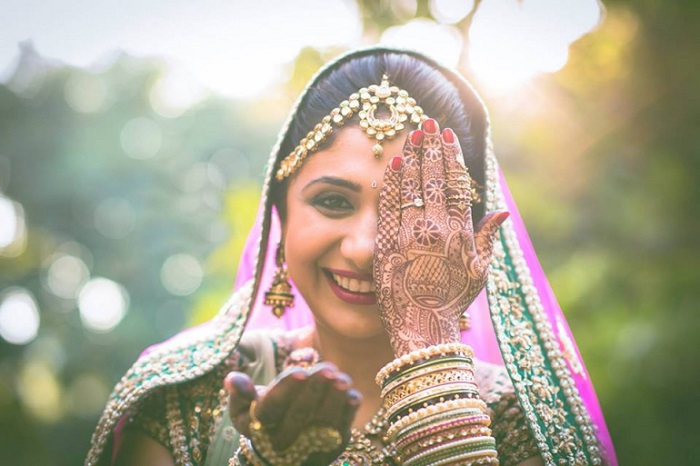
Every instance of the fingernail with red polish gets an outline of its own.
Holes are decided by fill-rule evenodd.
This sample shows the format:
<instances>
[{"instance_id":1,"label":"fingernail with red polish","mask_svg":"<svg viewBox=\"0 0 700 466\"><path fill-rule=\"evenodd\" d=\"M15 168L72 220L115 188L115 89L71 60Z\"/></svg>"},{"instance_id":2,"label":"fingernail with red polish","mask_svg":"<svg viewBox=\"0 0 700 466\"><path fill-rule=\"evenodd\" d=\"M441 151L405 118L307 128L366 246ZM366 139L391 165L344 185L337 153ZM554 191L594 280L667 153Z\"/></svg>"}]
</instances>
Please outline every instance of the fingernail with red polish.
<instances>
[{"instance_id":1,"label":"fingernail with red polish","mask_svg":"<svg viewBox=\"0 0 700 466\"><path fill-rule=\"evenodd\" d=\"M422 128L426 133L431 134L436 134L438 130L437 128L437 124L435 120L431 118L429 118L422 123Z\"/></svg>"},{"instance_id":2,"label":"fingernail with red polish","mask_svg":"<svg viewBox=\"0 0 700 466\"><path fill-rule=\"evenodd\" d=\"M413 130L409 135L410 140L413 145L416 146L420 145L422 141L424 134L421 130Z\"/></svg>"},{"instance_id":3,"label":"fingernail with red polish","mask_svg":"<svg viewBox=\"0 0 700 466\"><path fill-rule=\"evenodd\" d=\"M445 143L451 144L455 142L455 133L449 128L447 128L443 131L442 136Z\"/></svg>"},{"instance_id":4,"label":"fingernail with red polish","mask_svg":"<svg viewBox=\"0 0 700 466\"><path fill-rule=\"evenodd\" d=\"M391 160L390 165L392 169L392 170L397 171L401 168L402 161L401 157L396 156Z\"/></svg>"},{"instance_id":5,"label":"fingernail with red polish","mask_svg":"<svg viewBox=\"0 0 700 466\"><path fill-rule=\"evenodd\" d=\"M510 216L510 212L506 211L500 214L498 220L498 225L502 225L509 217Z\"/></svg>"}]
</instances>

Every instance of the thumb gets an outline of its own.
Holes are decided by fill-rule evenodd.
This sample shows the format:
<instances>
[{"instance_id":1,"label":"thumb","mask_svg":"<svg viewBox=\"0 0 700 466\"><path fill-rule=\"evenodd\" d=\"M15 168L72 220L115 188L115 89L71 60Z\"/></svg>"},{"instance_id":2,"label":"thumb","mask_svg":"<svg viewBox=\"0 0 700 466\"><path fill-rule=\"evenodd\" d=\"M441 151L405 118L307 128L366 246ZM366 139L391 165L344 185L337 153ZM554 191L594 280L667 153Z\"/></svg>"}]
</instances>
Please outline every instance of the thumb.
<instances>
[{"instance_id":1,"label":"thumb","mask_svg":"<svg viewBox=\"0 0 700 466\"><path fill-rule=\"evenodd\" d=\"M484 216L477 226L477 230L475 234L476 251L481 263L485 265L489 264L493 253L494 245L499 228L510 215L509 211L493 211Z\"/></svg>"},{"instance_id":2,"label":"thumb","mask_svg":"<svg viewBox=\"0 0 700 466\"><path fill-rule=\"evenodd\" d=\"M253 382L248 375L240 372L230 372L226 377L224 381L224 385L229 394L229 415L234 426L240 433L246 436L250 436L249 427L251 422L250 413L249 413L252 402L257 399L257 394L255 386Z\"/></svg>"}]
</instances>

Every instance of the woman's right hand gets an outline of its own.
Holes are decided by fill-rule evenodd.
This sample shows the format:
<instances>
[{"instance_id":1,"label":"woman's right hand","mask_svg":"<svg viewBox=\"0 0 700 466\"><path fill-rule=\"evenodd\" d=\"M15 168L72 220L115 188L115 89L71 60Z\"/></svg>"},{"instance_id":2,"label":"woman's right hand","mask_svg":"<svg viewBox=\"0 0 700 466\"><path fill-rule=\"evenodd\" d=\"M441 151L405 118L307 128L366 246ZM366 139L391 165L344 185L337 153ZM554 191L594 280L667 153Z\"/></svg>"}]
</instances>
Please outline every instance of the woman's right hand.
<instances>
[{"instance_id":1,"label":"woman's right hand","mask_svg":"<svg viewBox=\"0 0 700 466\"><path fill-rule=\"evenodd\" d=\"M299 368L293 368L286 370L269 386L259 393L250 378L246 374L239 372L230 372L225 379L225 386L229 394L229 415L235 428L247 438L251 438L251 403L256 400L253 414L268 435L272 445L278 453L291 446L305 430L311 427L329 427L338 431L342 439L340 447L326 453L314 453L302 464L330 464L342 453L350 438L352 424L361 401L361 394L352 387L352 380L330 363L319 363L309 371Z\"/></svg>"}]
</instances>

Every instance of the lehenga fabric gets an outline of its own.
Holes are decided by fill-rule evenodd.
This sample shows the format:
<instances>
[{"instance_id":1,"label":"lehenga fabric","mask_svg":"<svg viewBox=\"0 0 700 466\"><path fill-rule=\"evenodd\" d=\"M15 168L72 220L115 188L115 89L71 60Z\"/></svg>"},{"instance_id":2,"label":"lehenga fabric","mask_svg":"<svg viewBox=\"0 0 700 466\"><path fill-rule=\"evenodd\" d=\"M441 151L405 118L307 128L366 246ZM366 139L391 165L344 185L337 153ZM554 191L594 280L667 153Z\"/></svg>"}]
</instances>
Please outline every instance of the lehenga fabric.
<instances>
[{"instance_id":1,"label":"lehenga fabric","mask_svg":"<svg viewBox=\"0 0 700 466\"><path fill-rule=\"evenodd\" d=\"M534 251L523 222L495 159L490 141L488 114L478 95L459 74L416 52L398 51L415 57L441 71L458 89L472 120L472 127L483 128L480 136L486 160L485 210L506 209L512 214L502 226L496 244L486 289L469 308L472 329L462 333L462 340L472 346L478 358L504 367L534 442L545 464L617 464L613 447L594 389L571 332ZM278 320L263 303L263 291L271 283L275 267L274 248L279 238L279 221L269 196L269 189L282 141L303 97L302 93L287 120L271 153L261 197L259 213L241 258L234 294L214 319L147 350L116 386L94 433L86 465L108 464L119 441L119 431L137 412L136 407L156 391L164 393L165 401L177 399L172 394L189 382L208 377L218 387L235 357L244 329L292 330L312 323L311 313L297 291L295 307ZM209 453L199 451L199 455L206 456L208 465L223 453L216 451L217 440L225 437L227 418L220 405L215 408L218 420L211 420L213 441L205 440ZM189 440L182 438L170 443L178 464L200 464ZM371 48L351 52L338 58L318 72L309 85L313 86L325 73L348 60L361 55L397 51L385 48ZM149 435L158 436L157 430L152 430ZM193 422L203 422L196 415ZM188 419L182 410L182 419Z\"/></svg>"}]
</instances>

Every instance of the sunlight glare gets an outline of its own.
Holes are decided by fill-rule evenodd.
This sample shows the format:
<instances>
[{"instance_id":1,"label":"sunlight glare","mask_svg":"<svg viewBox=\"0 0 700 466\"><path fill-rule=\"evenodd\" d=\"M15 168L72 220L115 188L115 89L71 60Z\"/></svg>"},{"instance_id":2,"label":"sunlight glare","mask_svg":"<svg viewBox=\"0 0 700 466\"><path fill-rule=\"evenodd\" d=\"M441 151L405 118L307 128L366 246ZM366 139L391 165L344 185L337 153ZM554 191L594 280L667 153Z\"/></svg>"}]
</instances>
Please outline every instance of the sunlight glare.
<instances>
[{"instance_id":1,"label":"sunlight glare","mask_svg":"<svg viewBox=\"0 0 700 466\"><path fill-rule=\"evenodd\" d=\"M474 5L474 0L431 0L429 6L431 14L442 24L453 24L462 20L472 9Z\"/></svg>"},{"instance_id":2,"label":"sunlight glare","mask_svg":"<svg viewBox=\"0 0 700 466\"><path fill-rule=\"evenodd\" d=\"M201 101L206 95L206 91L192 74L183 69L178 69L172 68L164 72L152 87L149 94L149 102L156 113L165 118L176 118L183 114L187 109Z\"/></svg>"},{"instance_id":3,"label":"sunlight glare","mask_svg":"<svg viewBox=\"0 0 700 466\"><path fill-rule=\"evenodd\" d=\"M453 26L441 25L427 19L419 18L400 26L394 26L386 29L379 40L382 45L414 50L422 52L448 67L454 67L458 64L462 47L462 39L458 31Z\"/></svg>"},{"instance_id":4,"label":"sunlight glare","mask_svg":"<svg viewBox=\"0 0 700 466\"><path fill-rule=\"evenodd\" d=\"M254 3L226 0L203 0L195 2L173 2L169 0L123 0L119 2L92 2L88 0L60 0L49 2L38 0L24 0L6 12L5 25L0 43L0 73L9 77L13 72L6 72L16 61L19 41L30 40L41 57L63 61L68 65L94 69L96 65L104 67L105 56L113 60L118 50L137 57L158 57L169 67L189 73L205 87L229 97L247 98L264 91L284 78L283 68L294 59L303 47L312 46L322 50L331 47L346 47L359 42L363 30L357 3L341 0L299 0L292 2L261 0ZM77 108L91 110L96 106L89 103Z\"/></svg>"},{"instance_id":5,"label":"sunlight glare","mask_svg":"<svg viewBox=\"0 0 700 466\"><path fill-rule=\"evenodd\" d=\"M520 3L510 0L492 0L482 4L474 18L470 34L470 65L485 88L497 92L504 92L513 89L539 73L555 72L562 68L568 60L568 47L572 42L591 30L599 23L602 11L600 4L594 0L532 0Z\"/></svg>"}]
</instances>

